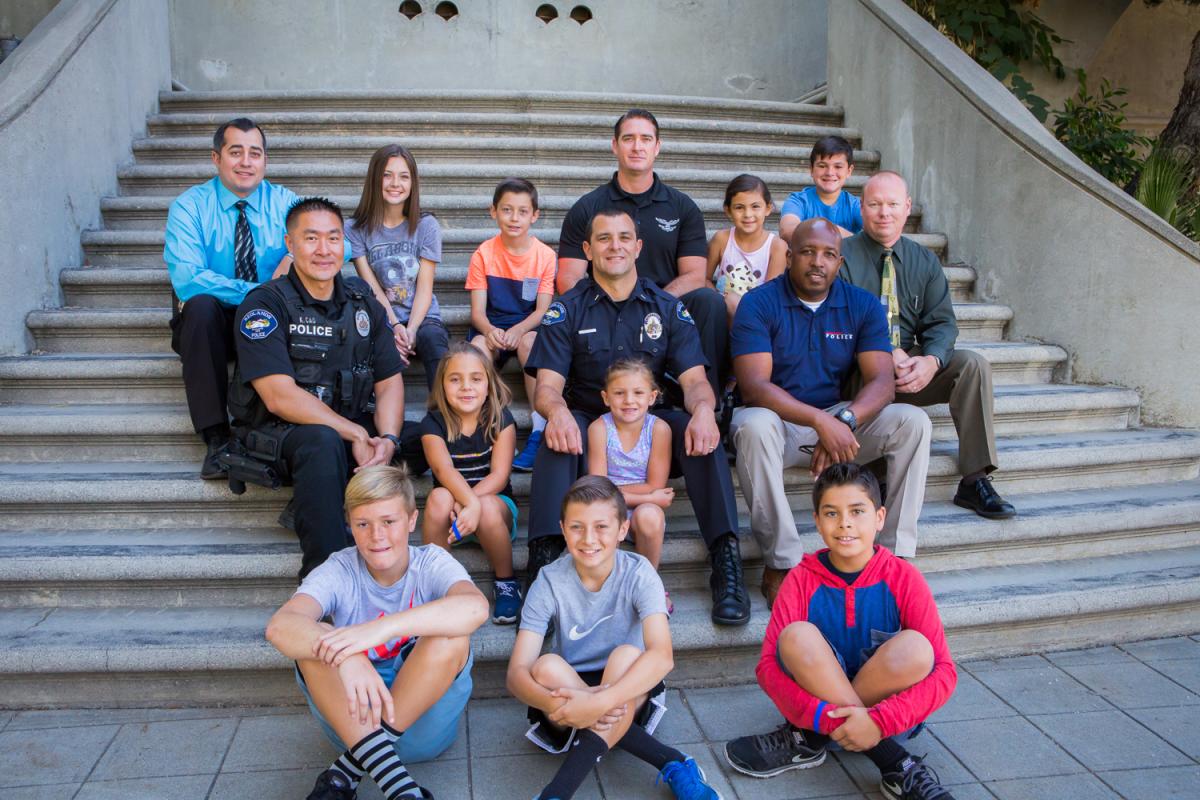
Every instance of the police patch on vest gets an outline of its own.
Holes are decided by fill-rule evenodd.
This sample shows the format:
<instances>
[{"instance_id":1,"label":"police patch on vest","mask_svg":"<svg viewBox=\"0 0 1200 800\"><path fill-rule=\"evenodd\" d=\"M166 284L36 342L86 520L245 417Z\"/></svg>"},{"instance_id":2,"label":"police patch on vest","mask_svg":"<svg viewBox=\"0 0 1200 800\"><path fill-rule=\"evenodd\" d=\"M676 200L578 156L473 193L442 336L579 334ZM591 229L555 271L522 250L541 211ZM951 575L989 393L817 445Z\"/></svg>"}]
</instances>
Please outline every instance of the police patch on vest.
<instances>
[{"instance_id":1,"label":"police patch on vest","mask_svg":"<svg viewBox=\"0 0 1200 800\"><path fill-rule=\"evenodd\" d=\"M370 334L371 326L369 314L365 309L359 309L355 315L355 323L356 329L360 336L366 337Z\"/></svg>"},{"instance_id":2,"label":"police patch on vest","mask_svg":"<svg viewBox=\"0 0 1200 800\"><path fill-rule=\"evenodd\" d=\"M270 335L279 326L276 317L267 310L259 308L251 310L244 315L238 327L246 338L253 340L261 340Z\"/></svg>"},{"instance_id":3,"label":"police patch on vest","mask_svg":"<svg viewBox=\"0 0 1200 800\"><path fill-rule=\"evenodd\" d=\"M550 305L545 313L541 324L545 326L550 326L565 321L567 317L565 306L560 302L556 301Z\"/></svg>"},{"instance_id":4,"label":"police patch on vest","mask_svg":"<svg viewBox=\"0 0 1200 800\"><path fill-rule=\"evenodd\" d=\"M678 302L676 308L676 314L678 319L689 324L695 325L693 318L682 302Z\"/></svg>"},{"instance_id":5,"label":"police patch on vest","mask_svg":"<svg viewBox=\"0 0 1200 800\"><path fill-rule=\"evenodd\" d=\"M662 320L659 314L652 312L645 316L643 327L646 337L652 340L658 340L661 336L663 332L663 327Z\"/></svg>"}]
</instances>

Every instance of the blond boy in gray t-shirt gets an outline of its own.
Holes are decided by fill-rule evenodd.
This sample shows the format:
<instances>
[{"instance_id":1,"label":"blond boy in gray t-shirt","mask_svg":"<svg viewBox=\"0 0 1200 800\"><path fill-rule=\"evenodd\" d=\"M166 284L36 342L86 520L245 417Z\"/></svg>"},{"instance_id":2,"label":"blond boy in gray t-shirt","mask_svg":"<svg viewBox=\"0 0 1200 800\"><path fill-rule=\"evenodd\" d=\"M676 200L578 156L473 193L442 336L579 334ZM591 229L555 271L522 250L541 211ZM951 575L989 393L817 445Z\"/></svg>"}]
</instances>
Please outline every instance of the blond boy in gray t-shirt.
<instances>
[{"instance_id":1,"label":"blond boy in gray t-shirt","mask_svg":"<svg viewBox=\"0 0 1200 800\"><path fill-rule=\"evenodd\" d=\"M663 583L645 557L618 550L629 529L626 505L620 490L605 476L587 476L574 483L563 499L561 525L568 552L540 571L528 594L507 674L508 690L530 707L528 737L546 750L567 753L561 768L538 797L570 799L599 759L614 745L655 766L677 797L719 799L719 795L703 782L703 773L693 759L653 738L653 731L665 709L663 680L674 665ZM539 655L551 621L555 629L551 652Z\"/></svg>"}]
</instances>

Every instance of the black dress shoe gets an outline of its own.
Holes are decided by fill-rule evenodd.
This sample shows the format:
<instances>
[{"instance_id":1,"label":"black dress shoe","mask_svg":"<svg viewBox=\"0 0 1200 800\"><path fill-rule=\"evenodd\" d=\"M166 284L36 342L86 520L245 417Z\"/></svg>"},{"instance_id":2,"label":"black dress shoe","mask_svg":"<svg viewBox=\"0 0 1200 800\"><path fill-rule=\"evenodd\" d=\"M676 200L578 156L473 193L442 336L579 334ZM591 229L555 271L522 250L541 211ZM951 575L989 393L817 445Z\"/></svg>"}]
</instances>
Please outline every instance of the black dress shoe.
<instances>
[{"instance_id":1,"label":"black dress shoe","mask_svg":"<svg viewBox=\"0 0 1200 800\"><path fill-rule=\"evenodd\" d=\"M541 569L559 558L566 549L564 537L558 535L549 535L529 540L528 545L529 554L526 570L525 597L528 596L529 590Z\"/></svg>"},{"instance_id":2,"label":"black dress shoe","mask_svg":"<svg viewBox=\"0 0 1200 800\"><path fill-rule=\"evenodd\" d=\"M227 446L227 440L213 439L207 443L207 451L200 470L200 477L205 480L225 479L226 475L225 469L220 465L218 458L225 450Z\"/></svg>"},{"instance_id":3,"label":"black dress shoe","mask_svg":"<svg viewBox=\"0 0 1200 800\"><path fill-rule=\"evenodd\" d=\"M751 614L751 608L749 596L745 586L741 556L736 536L728 534L721 537L710 551L710 561L712 569L710 580L713 602L711 617L714 623L722 625L739 626L748 624Z\"/></svg>"},{"instance_id":4,"label":"black dress shoe","mask_svg":"<svg viewBox=\"0 0 1200 800\"><path fill-rule=\"evenodd\" d=\"M964 481L960 481L956 494L953 500L954 504L971 510L980 516L990 519L1006 519L1012 517L1016 514L1014 506L1006 501L996 492L989 477L982 477L968 484Z\"/></svg>"}]
</instances>

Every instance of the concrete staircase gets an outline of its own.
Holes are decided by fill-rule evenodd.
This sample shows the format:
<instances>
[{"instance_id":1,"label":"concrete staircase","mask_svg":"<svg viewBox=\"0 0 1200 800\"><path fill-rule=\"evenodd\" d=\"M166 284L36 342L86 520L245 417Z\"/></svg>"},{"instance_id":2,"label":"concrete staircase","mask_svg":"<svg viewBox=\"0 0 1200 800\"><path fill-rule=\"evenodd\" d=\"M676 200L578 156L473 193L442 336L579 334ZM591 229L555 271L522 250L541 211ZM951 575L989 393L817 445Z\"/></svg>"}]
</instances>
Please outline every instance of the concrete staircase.
<instances>
[{"instance_id":1,"label":"concrete staircase","mask_svg":"<svg viewBox=\"0 0 1200 800\"><path fill-rule=\"evenodd\" d=\"M161 256L167 204L181 190L210 176L208 138L217 123L237 114L254 115L269 131L270 178L301 193L328 193L350 210L358 198L370 151L398 139L414 150L421 166L423 204L438 216L445 233L445 261L438 269L437 292L453 334L462 335L466 322L465 271L471 250L495 232L486 211L493 184L510 174L530 177L543 195L538 237L554 246L562 216L575 197L611 176L611 121L631 103L655 109L662 123L661 175L696 198L714 231L725 222L719 206L725 184L734 174L751 170L768 180L778 200L807 183L806 154L815 137L835 131L860 144L837 108L801 104L575 94L429 93L411 95L165 93L130 164L119 169L121 195L103 201L104 228L83 235L84 264L62 271L65 306L28 315L37 353L0 360L0 637L0 707L297 703L287 664L261 638L267 616L294 588L299 555L294 535L274 523L290 493L251 488L241 498L195 476L202 450L189 425L177 361L168 345L169 287ZM1200 631L1200 433L1139 427L1139 396L1126 388L1067 384L1067 354L1057 346L1004 340L1010 308L971 302L975 270L952 261L952 241L925 231L913 235L944 256L965 346L983 353L995 367L1000 490L1018 504L1018 518L987 522L949 503L956 481L954 430L945 407L931 408L935 441L917 563L929 575L958 656L999 655ZM749 682L768 615L757 593L759 554L751 538L742 544L756 606L751 625L730 631L709 623L704 552L685 496L673 506L661 571L678 607L672 622L679 685ZM479 692L497 694L514 631L487 624L476 635ZM406 376L409 418L421 417L426 391L419 364ZM481 550L466 548L458 553L487 591L487 568ZM797 471L787 476L796 509L806 509L810 478ZM519 425L528 424L528 410L515 366L508 369ZM861 149L853 190L878 166L877 154ZM513 480L521 502L528 496L528 475Z\"/></svg>"}]
</instances>

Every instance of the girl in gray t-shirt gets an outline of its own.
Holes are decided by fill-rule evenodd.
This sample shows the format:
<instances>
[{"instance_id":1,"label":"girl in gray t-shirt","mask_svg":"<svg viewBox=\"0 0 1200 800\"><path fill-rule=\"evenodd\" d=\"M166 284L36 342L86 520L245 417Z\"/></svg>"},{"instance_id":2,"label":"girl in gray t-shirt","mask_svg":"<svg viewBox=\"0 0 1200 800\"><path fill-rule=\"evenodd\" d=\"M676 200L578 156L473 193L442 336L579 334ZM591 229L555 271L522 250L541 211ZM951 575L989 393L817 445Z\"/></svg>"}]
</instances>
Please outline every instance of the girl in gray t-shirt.
<instances>
[{"instance_id":1,"label":"girl in gray t-shirt","mask_svg":"<svg viewBox=\"0 0 1200 800\"><path fill-rule=\"evenodd\" d=\"M376 297L386 310L398 349L406 363L414 353L425 367L427 385L432 386L433 375L449 344L448 333L441 319L439 305L433 290L436 268L442 257L441 228L432 215L421 213L419 205L419 185L416 162L409 151L400 145L388 145L376 151L371 158L359 205L346 223L345 232L357 273L371 286Z\"/></svg>"}]
</instances>

